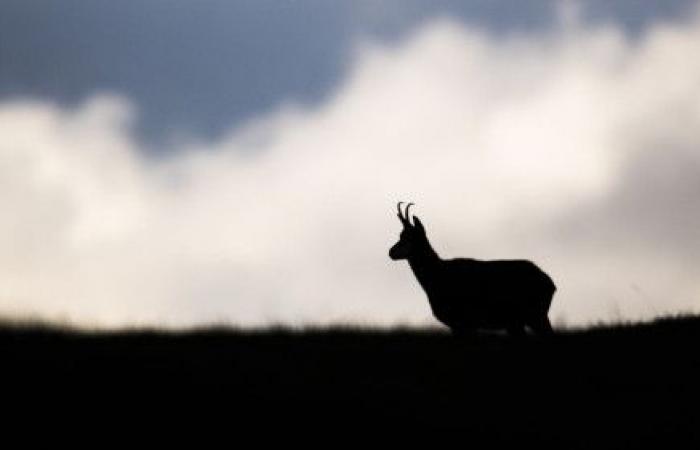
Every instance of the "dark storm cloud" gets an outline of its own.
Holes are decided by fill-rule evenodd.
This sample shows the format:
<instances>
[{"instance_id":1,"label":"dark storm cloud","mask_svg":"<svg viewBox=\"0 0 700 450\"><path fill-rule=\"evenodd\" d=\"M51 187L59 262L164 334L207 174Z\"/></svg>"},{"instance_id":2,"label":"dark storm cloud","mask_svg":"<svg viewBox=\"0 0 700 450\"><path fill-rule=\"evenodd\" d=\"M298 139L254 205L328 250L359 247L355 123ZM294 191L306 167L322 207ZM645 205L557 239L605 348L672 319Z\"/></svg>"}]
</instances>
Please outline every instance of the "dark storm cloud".
<instances>
[{"instance_id":1,"label":"dark storm cloud","mask_svg":"<svg viewBox=\"0 0 700 450\"><path fill-rule=\"evenodd\" d=\"M98 91L111 91L129 97L140 110L139 132L153 143L162 143L168 136L191 133L211 138L229 127L270 110L285 100L311 104L325 99L342 78L349 60L349 51L358 37L367 36L389 40L397 39L434 16L448 16L497 34L545 28L555 23L555 2L533 1L388 1L330 2L319 0L293 1L235 1L208 0L204 2L162 0L140 1L42 1L4 0L0 6L0 99L32 97L73 106ZM645 3L643 8L633 1L611 3L603 0L585 3L584 16L596 21L614 21L633 34L655 21L684 15L691 1Z\"/></svg>"}]
</instances>

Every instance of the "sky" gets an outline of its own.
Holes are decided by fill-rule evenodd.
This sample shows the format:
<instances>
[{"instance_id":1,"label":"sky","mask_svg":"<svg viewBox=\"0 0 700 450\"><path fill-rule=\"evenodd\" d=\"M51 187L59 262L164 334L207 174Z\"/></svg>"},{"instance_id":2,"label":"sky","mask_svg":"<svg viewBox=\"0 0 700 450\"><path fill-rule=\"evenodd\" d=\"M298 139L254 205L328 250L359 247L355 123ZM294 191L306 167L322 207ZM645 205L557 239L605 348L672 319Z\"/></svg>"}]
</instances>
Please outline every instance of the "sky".
<instances>
[{"instance_id":1,"label":"sky","mask_svg":"<svg viewBox=\"0 0 700 450\"><path fill-rule=\"evenodd\" d=\"M700 6L697 2L449 1L223 1L27 2L7 0L0 4L0 255L0 316L49 319L96 326L235 324L240 326L356 323L375 325L434 325L425 296L405 262L390 261L387 253L402 228L394 213L397 200L412 201L435 249L444 258L531 259L550 274L558 287L550 314L555 326L641 319L700 310Z\"/></svg>"}]
</instances>

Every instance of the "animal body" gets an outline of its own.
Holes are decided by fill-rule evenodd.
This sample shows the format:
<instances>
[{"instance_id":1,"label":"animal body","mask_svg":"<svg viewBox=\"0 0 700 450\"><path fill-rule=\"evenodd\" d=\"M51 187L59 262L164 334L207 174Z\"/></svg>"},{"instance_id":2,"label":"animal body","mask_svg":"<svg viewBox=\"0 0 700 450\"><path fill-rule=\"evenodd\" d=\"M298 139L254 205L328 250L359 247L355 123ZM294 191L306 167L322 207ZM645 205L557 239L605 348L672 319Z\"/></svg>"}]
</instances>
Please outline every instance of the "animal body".
<instances>
[{"instance_id":1,"label":"animal body","mask_svg":"<svg viewBox=\"0 0 700 450\"><path fill-rule=\"evenodd\" d=\"M481 260L465 258L453 259L441 259L433 249L427 237L425 229L419 218L414 216L412 224L409 215L410 203L402 214L401 201L397 206L399 219L403 226L399 241L388 251L392 260L406 260L426 294L435 318L447 326L455 333L470 333L478 329L503 329L514 335L524 334L527 327L537 334L549 334L553 331L547 314L556 288L551 278L536 265L529 260Z\"/></svg>"}]
</instances>

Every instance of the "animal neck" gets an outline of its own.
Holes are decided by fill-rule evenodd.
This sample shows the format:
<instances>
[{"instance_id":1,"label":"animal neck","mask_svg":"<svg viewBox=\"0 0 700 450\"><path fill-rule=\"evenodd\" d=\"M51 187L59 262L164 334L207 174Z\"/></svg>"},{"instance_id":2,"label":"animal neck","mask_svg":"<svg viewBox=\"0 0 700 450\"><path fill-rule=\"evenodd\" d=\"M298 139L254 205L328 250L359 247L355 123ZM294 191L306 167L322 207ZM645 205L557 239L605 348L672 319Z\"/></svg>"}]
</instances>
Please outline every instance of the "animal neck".
<instances>
[{"instance_id":1,"label":"animal neck","mask_svg":"<svg viewBox=\"0 0 700 450\"><path fill-rule=\"evenodd\" d=\"M417 279L425 291L428 292L434 279L434 272L441 260L437 253L436 253L427 239L424 246L421 246L420 250L415 252L408 259L409 264Z\"/></svg>"}]
</instances>

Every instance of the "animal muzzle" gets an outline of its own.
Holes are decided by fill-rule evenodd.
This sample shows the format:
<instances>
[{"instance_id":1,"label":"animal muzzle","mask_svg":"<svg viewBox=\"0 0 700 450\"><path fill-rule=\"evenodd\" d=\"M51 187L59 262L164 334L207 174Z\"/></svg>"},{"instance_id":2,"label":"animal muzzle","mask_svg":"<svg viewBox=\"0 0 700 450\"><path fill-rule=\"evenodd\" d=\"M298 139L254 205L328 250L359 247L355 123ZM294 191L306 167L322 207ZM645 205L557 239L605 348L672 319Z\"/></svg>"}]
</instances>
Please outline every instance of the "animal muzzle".
<instances>
[{"instance_id":1,"label":"animal muzzle","mask_svg":"<svg viewBox=\"0 0 700 450\"><path fill-rule=\"evenodd\" d=\"M389 251L389 257L393 260L395 260L404 259L405 257L404 253L398 244L393 246L392 246L390 250Z\"/></svg>"}]
</instances>

